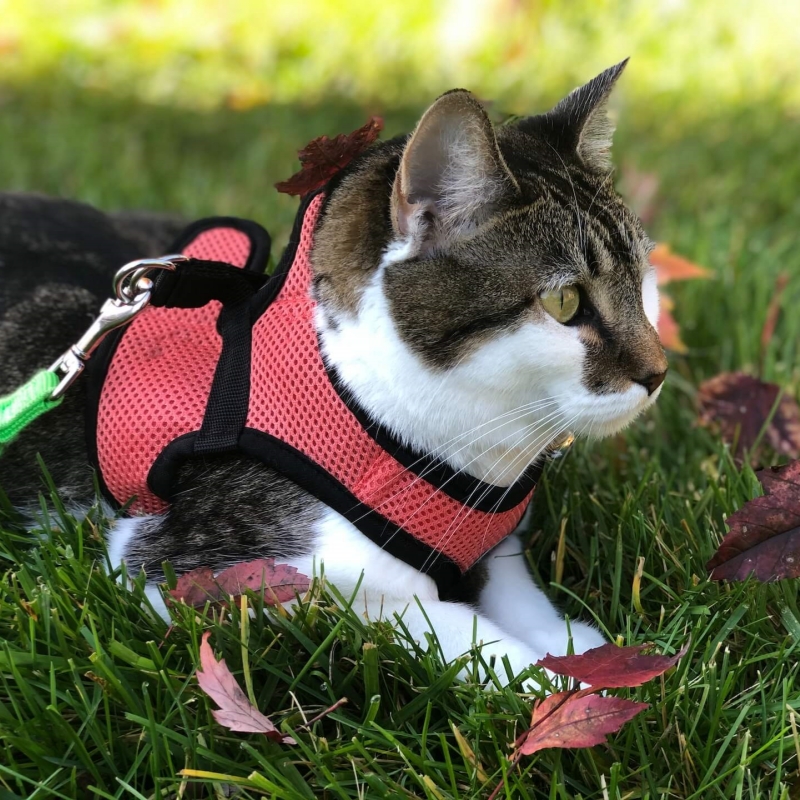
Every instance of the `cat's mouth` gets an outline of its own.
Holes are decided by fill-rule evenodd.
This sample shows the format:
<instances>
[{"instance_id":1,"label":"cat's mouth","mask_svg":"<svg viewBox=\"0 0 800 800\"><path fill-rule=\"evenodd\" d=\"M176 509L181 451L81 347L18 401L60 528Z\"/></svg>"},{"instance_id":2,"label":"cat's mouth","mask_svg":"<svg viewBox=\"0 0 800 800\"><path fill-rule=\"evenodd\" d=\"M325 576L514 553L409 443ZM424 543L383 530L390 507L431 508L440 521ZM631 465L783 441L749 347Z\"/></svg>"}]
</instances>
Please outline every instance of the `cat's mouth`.
<instances>
[{"instance_id":1,"label":"cat's mouth","mask_svg":"<svg viewBox=\"0 0 800 800\"><path fill-rule=\"evenodd\" d=\"M594 395L572 402L571 409L574 420L570 430L574 436L594 439L603 438L619 433L655 403L661 392L661 385L649 395L643 387L634 386L627 390L604 395Z\"/></svg>"}]
</instances>

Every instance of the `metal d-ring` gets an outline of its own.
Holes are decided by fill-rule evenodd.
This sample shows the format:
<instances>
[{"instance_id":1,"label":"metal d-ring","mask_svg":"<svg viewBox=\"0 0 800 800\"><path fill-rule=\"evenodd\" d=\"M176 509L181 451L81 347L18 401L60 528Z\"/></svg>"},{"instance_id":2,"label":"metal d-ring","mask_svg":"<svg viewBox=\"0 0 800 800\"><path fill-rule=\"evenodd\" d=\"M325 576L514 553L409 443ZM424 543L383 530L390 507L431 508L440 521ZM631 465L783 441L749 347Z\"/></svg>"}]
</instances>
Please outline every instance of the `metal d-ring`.
<instances>
[{"instance_id":1,"label":"metal d-ring","mask_svg":"<svg viewBox=\"0 0 800 800\"><path fill-rule=\"evenodd\" d=\"M187 256L177 254L156 258L142 259L128 263L117 271L113 280L115 297L105 301L98 316L80 339L67 350L48 369L61 376L61 380L50 397L51 401L58 399L83 371L87 360L109 332L130 322L149 304L154 283L147 274L156 269L175 271L179 263L187 261Z\"/></svg>"},{"instance_id":2,"label":"metal d-ring","mask_svg":"<svg viewBox=\"0 0 800 800\"><path fill-rule=\"evenodd\" d=\"M119 269L114 276L113 283L114 292L118 299L127 303L133 303L140 291L147 291L153 286L143 286L139 283L146 277L151 270L160 269L175 271L177 263L188 260L186 256L179 253L158 258L141 259L130 262Z\"/></svg>"}]
</instances>

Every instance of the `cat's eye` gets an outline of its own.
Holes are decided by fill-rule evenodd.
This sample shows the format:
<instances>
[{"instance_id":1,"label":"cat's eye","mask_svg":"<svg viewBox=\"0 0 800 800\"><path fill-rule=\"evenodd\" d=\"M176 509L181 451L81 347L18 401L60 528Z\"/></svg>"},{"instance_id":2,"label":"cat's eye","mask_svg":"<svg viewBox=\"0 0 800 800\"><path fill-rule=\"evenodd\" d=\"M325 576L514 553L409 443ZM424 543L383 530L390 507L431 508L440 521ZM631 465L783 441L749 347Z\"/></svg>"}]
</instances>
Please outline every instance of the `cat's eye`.
<instances>
[{"instance_id":1,"label":"cat's eye","mask_svg":"<svg viewBox=\"0 0 800 800\"><path fill-rule=\"evenodd\" d=\"M540 295L541 302L545 310L555 319L561 323L565 323L571 320L576 314L580 307L580 294L578 290L575 286L568 285L556 290L544 292Z\"/></svg>"}]
</instances>

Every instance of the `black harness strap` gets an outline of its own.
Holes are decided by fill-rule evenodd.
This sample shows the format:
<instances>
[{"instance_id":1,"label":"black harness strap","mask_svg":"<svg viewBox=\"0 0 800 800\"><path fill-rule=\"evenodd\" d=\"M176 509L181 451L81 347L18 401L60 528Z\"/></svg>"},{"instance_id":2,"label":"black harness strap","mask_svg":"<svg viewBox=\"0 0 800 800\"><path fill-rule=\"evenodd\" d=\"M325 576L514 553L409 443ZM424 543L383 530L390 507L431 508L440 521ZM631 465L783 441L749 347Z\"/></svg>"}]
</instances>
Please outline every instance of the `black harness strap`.
<instances>
[{"instance_id":1,"label":"black harness strap","mask_svg":"<svg viewBox=\"0 0 800 800\"><path fill-rule=\"evenodd\" d=\"M150 303L154 307L177 308L199 308L214 300L218 300L226 306L235 305L249 299L269 280L269 276L240 268L224 262L195 259L191 258L178 264L175 271L160 270L155 278Z\"/></svg>"},{"instance_id":2,"label":"black harness strap","mask_svg":"<svg viewBox=\"0 0 800 800\"><path fill-rule=\"evenodd\" d=\"M175 272L162 271L155 280L151 300L152 306L168 308L198 308L215 299L224 305L217 320L217 329L222 339L222 350L215 372L202 425L194 441L194 453L202 454L235 450L247 417L250 387L252 332L250 301L259 289L269 280L269 276L245 270L226 263L196 259L189 259L178 264Z\"/></svg>"}]
</instances>

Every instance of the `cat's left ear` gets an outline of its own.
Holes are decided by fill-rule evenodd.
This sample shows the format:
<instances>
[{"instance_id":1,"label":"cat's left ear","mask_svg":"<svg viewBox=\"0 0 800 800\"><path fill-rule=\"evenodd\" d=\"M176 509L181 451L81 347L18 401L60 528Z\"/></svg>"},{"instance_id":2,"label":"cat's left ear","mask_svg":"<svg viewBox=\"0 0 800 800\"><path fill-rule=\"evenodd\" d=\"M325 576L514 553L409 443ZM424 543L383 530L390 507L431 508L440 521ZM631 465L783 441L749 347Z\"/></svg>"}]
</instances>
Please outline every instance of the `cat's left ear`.
<instances>
[{"instance_id":1,"label":"cat's left ear","mask_svg":"<svg viewBox=\"0 0 800 800\"><path fill-rule=\"evenodd\" d=\"M610 155L614 126L608 115L607 106L608 96L629 61L625 60L606 70L584 85L574 90L551 110L545 114L524 119L517 123L520 129L546 138L563 156L577 156L585 167L600 173L608 173L612 166Z\"/></svg>"}]
</instances>

